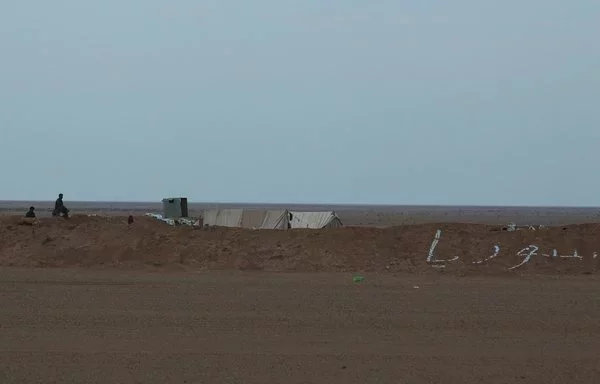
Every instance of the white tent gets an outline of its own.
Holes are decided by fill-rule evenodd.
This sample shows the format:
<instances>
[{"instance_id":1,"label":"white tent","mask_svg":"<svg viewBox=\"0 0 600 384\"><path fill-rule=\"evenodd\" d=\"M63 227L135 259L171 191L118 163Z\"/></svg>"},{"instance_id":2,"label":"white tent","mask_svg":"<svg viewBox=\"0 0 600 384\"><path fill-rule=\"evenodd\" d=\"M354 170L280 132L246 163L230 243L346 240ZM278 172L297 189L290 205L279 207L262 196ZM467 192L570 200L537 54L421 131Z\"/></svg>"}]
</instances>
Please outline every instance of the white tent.
<instances>
[{"instance_id":1,"label":"white tent","mask_svg":"<svg viewBox=\"0 0 600 384\"><path fill-rule=\"evenodd\" d=\"M292 229L297 228L308 228L312 229L331 228L337 228L342 226L342 222L333 211L315 212L309 212L289 211L289 222Z\"/></svg>"},{"instance_id":2,"label":"white tent","mask_svg":"<svg viewBox=\"0 0 600 384\"><path fill-rule=\"evenodd\" d=\"M259 229L288 229L288 215L287 210L272 210L250 209L215 209L205 211L203 217L203 224L211 226L236 227Z\"/></svg>"}]
</instances>

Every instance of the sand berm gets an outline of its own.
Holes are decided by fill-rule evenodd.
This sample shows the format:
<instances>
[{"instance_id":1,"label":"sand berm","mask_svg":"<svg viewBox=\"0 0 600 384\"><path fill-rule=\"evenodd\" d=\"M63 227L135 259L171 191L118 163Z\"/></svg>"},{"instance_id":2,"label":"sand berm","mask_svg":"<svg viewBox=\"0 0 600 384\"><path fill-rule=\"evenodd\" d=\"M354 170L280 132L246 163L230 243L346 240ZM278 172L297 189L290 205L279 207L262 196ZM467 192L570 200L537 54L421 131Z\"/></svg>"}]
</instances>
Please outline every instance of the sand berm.
<instances>
[{"instance_id":1,"label":"sand berm","mask_svg":"<svg viewBox=\"0 0 600 384\"><path fill-rule=\"evenodd\" d=\"M128 226L126 217L106 217L81 215L66 220L59 218L41 218L36 226L20 225L21 217L8 216L0 218L0 265L26 267L88 267L134 269L230 269L296 272L323 271L455 274L459 275L588 274L600 270L600 256L594 257L596 251L600 252L599 224L587 224L522 230L509 232L498 226L447 223L377 228L354 227L322 230L257 230L230 228L200 229L184 226L171 226L149 217L136 217L134 224ZM445 268L435 268L426 260L437 229L441 230L440 240L434 251L434 260L458 258L454 261L445 263ZM518 252L533 244L540 249L524 265L514 269L508 269L521 263L530 251ZM542 256L552 254L555 248L559 257ZM497 256L493 257L495 250L494 246L500 247ZM575 253L582 258L564 257Z\"/></svg>"}]
</instances>

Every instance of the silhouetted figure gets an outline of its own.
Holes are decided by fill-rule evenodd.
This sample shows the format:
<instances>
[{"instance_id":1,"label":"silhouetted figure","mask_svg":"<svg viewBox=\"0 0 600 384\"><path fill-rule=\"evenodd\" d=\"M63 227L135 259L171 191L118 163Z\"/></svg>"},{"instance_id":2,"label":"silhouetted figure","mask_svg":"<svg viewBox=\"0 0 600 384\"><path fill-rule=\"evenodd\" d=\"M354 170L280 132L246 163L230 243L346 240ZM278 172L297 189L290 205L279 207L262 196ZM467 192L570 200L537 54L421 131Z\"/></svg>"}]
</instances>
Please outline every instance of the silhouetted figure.
<instances>
[{"instance_id":1,"label":"silhouetted figure","mask_svg":"<svg viewBox=\"0 0 600 384\"><path fill-rule=\"evenodd\" d=\"M65 218L66 218L70 217L68 216L69 210L64 206L63 199L63 195L64 194L60 193L58 198L55 203L55 207L52 213L53 216L61 216L61 215Z\"/></svg>"},{"instance_id":2,"label":"silhouetted figure","mask_svg":"<svg viewBox=\"0 0 600 384\"><path fill-rule=\"evenodd\" d=\"M128 219L128 223L129 225L133 224L134 220L133 216L131 215L129 215Z\"/></svg>"},{"instance_id":3,"label":"silhouetted figure","mask_svg":"<svg viewBox=\"0 0 600 384\"><path fill-rule=\"evenodd\" d=\"M35 218L36 216L35 212L34 211L35 209L32 205L26 213L25 216L27 218Z\"/></svg>"}]
</instances>

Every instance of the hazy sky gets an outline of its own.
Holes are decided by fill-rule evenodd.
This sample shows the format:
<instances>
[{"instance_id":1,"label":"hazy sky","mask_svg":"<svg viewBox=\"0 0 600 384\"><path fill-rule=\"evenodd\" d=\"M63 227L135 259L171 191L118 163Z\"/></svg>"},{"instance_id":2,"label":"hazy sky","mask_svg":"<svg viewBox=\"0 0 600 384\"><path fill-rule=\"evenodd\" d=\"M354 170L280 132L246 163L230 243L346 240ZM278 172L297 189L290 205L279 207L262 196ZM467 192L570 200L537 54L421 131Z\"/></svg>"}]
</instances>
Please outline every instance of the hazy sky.
<instances>
[{"instance_id":1,"label":"hazy sky","mask_svg":"<svg viewBox=\"0 0 600 384\"><path fill-rule=\"evenodd\" d=\"M0 199L53 199L61 191L67 200L132 200L157 201L166 196L186 196L195 201L448 204L600 205L600 47L600 3L596 1L535 0L375 1L333 0L223 0L35 1L3 1L0 6L0 157L1 165Z\"/></svg>"}]
</instances>

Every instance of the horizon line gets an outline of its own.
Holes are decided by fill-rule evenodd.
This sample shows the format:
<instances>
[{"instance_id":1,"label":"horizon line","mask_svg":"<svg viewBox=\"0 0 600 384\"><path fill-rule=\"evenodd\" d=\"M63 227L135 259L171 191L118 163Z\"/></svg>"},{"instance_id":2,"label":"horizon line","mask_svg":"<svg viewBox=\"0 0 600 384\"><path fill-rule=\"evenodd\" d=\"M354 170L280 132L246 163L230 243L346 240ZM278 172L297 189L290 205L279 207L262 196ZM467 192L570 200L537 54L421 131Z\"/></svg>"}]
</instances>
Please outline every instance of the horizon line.
<instances>
[{"instance_id":1,"label":"horizon line","mask_svg":"<svg viewBox=\"0 0 600 384\"><path fill-rule=\"evenodd\" d=\"M238 204L243 205L276 205L280 206L285 205L347 206L361 206L384 207L473 207L506 208L600 208L600 206L558 205L538 205L518 204L514 205L482 204L421 204L399 203L328 203L306 202L277 202L273 203L263 202L246 202L224 201L190 201L188 198L188 204L219 205L217 204L232 205ZM113 201L107 200L70 200L68 201L73 203L112 204L162 204L162 201L154 201L132 200L128 201L122 200ZM0 200L0 204L5 203L53 203L55 200Z\"/></svg>"}]
</instances>

